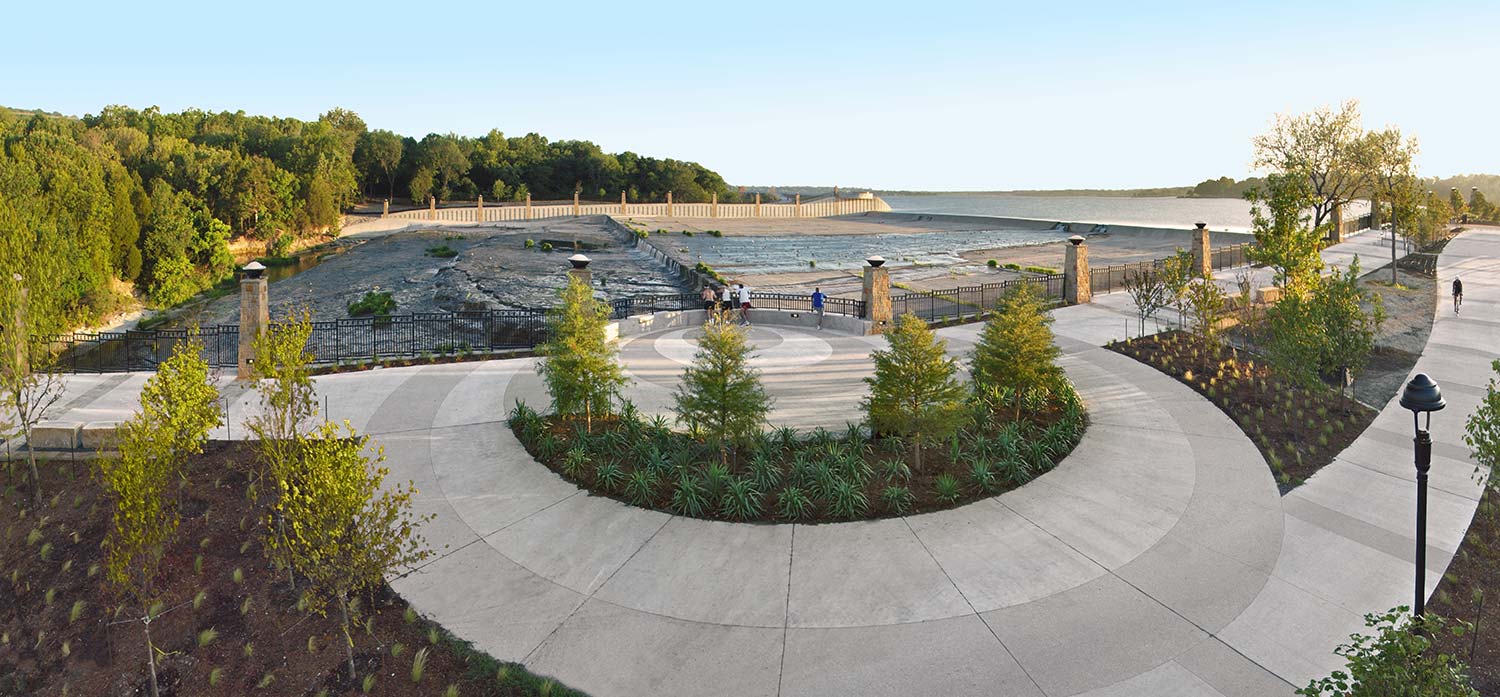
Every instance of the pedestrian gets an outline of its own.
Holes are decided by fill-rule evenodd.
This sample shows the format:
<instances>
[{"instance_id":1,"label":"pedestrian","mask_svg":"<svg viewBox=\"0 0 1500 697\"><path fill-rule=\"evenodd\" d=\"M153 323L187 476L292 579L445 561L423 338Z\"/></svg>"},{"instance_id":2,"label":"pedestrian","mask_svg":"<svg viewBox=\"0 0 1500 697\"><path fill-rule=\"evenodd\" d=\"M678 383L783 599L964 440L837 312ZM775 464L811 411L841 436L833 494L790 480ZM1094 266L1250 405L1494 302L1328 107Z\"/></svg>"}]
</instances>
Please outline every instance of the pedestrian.
<instances>
[{"instance_id":1,"label":"pedestrian","mask_svg":"<svg viewBox=\"0 0 1500 697\"><path fill-rule=\"evenodd\" d=\"M742 326L750 326L749 312L751 308L751 289L742 283L738 285L738 291L741 321Z\"/></svg>"},{"instance_id":2,"label":"pedestrian","mask_svg":"<svg viewBox=\"0 0 1500 697\"><path fill-rule=\"evenodd\" d=\"M1452 284L1453 304L1455 314L1458 314L1461 305L1463 293L1463 286L1460 278L1456 277L1455 278Z\"/></svg>"},{"instance_id":3,"label":"pedestrian","mask_svg":"<svg viewBox=\"0 0 1500 697\"><path fill-rule=\"evenodd\" d=\"M815 289L811 296L811 307L817 319L817 327L820 331L823 327L823 323L825 310L825 301L827 296L821 292L820 288L815 287Z\"/></svg>"},{"instance_id":4,"label":"pedestrian","mask_svg":"<svg viewBox=\"0 0 1500 697\"><path fill-rule=\"evenodd\" d=\"M700 298L703 303L705 314L705 323L711 319L717 303L716 301L717 295L713 286L705 284L700 294Z\"/></svg>"},{"instance_id":5,"label":"pedestrian","mask_svg":"<svg viewBox=\"0 0 1500 697\"><path fill-rule=\"evenodd\" d=\"M731 312L734 306L735 298L733 290L727 283L723 288L721 303L721 311L727 315Z\"/></svg>"}]
</instances>

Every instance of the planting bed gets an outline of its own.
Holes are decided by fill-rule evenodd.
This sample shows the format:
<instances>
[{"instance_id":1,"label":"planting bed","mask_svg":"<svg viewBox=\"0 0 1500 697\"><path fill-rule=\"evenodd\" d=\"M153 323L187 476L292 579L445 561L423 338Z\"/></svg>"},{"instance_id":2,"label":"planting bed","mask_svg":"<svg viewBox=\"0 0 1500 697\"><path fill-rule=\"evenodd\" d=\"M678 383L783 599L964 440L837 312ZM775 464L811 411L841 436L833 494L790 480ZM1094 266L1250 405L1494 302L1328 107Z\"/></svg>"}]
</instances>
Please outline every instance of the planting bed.
<instances>
[{"instance_id":1,"label":"planting bed","mask_svg":"<svg viewBox=\"0 0 1500 697\"><path fill-rule=\"evenodd\" d=\"M284 575L268 567L260 544L265 508L247 500L246 484L254 454L248 445L214 442L203 456L192 459L181 495L182 523L164 559L158 587L165 612L150 624L158 651L158 673L163 695L360 695L365 676L375 676L370 695L442 695L451 684L462 695L571 695L577 693L530 674L518 665L498 663L416 616L389 588L360 601L369 622L354 631L354 651L361 680L349 681L338 616L318 617L297 610L298 599ZM24 463L0 469L0 512L4 515L0 552L0 695L148 695L147 668L138 608L116 611L120 603L105 590L101 544L112 513L87 461L40 463L44 501L36 510L25 506ZM427 650L420 682L412 680L413 659L419 649Z\"/></svg>"},{"instance_id":2,"label":"planting bed","mask_svg":"<svg viewBox=\"0 0 1500 697\"><path fill-rule=\"evenodd\" d=\"M1487 697L1500 696L1500 495L1491 487L1483 496L1466 536L1433 595L1427 609L1442 616L1471 623L1475 630L1462 636L1440 634L1435 640L1443 652L1456 656L1469 665L1473 686Z\"/></svg>"},{"instance_id":3,"label":"planting bed","mask_svg":"<svg viewBox=\"0 0 1500 697\"><path fill-rule=\"evenodd\" d=\"M1189 333L1173 331L1111 344L1106 347L1157 368L1194 389L1220 407L1257 446L1275 475L1283 495L1328 463L1367 427L1378 412L1327 387L1302 387L1278 375L1274 369L1257 358L1217 343L1206 343Z\"/></svg>"},{"instance_id":4,"label":"planting bed","mask_svg":"<svg viewBox=\"0 0 1500 697\"><path fill-rule=\"evenodd\" d=\"M892 517L953 507L1014 488L1051 469L1075 447L1085 428L1083 406L1070 387L1055 400L1038 391L1023 399L1023 420L967 429L945 443L924 449L922 469L913 469L908 445L894 438L871 438L856 424L841 434L818 430L807 436L787 427L763 434L724 461L718 449L671 429L665 418L643 421L628 407L624 416L594 422L592 433L581 422L545 417L520 404L510 417L510 426L533 457L580 487L635 505L685 516L720 520L822 522Z\"/></svg>"}]
</instances>

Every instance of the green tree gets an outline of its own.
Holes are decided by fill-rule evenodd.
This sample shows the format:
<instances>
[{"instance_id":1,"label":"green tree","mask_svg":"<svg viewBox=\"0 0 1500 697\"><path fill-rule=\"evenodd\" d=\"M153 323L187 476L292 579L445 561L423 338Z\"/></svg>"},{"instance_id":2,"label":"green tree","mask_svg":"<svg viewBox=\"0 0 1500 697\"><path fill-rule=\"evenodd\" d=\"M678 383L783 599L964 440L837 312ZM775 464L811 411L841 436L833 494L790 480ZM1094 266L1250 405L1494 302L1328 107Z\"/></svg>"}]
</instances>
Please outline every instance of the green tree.
<instances>
[{"instance_id":1,"label":"green tree","mask_svg":"<svg viewBox=\"0 0 1500 697\"><path fill-rule=\"evenodd\" d=\"M1384 316L1379 296L1369 296L1358 286L1359 268L1357 258L1347 270L1334 269L1329 275L1316 277L1289 292L1266 312L1269 339L1267 343L1267 355L1283 374L1304 384L1313 384L1320 379L1338 376L1346 369L1355 374L1362 368L1374 346L1375 335Z\"/></svg>"},{"instance_id":2,"label":"green tree","mask_svg":"<svg viewBox=\"0 0 1500 697\"><path fill-rule=\"evenodd\" d=\"M119 457L100 459L100 478L115 511L104 544L106 556L106 580L117 593L128 596L139 611L146 645L152 695L159 693L149 624L160 614L156 584L160 563L180 521L174 496L170 495L175 481L181 481L187 456L201 452L210 430L221 423L216 406L217 393L210 382L207 363L202 358L202 344L195 338L178 343L170 357L143 386L138 412L120 427Z\"/></svg>"},{"instance_id":3,"label":"green tree","mask_svg":"<svg viewBox=\"0 0 1500 697\"><path fill-rule=\"evenodd\" d=\"M260 411L246 422L247 429L255 438L258 455L259 470L251 486L252 498L257 493L260 482L268 475L273 478L278 495L285 490L282 473L290 467L295 458L297 443L306 432L317 409L315 390L311 378L310 365L314 357L305 349L312 330L310 314L304 311L285 320L272 322L271 326L254 339L255 362L252 367L255 388L258 394Z\"/></svg>"},{"instance_id":4,"label":"green tree","mask_svg":"<svg viewBox=\"0 0 1500 697\"><path fill-rule=\"evenodd\" d=\"M1493 205L1487 199L1483 191L1473 188L1468 205L1468 207L1473 216L1481 220L1490 221L1496 218Z\"/></svg>"},{"instance_id":5,"label":"green tree","mask_svg":"<svg viewBox=\"0 0 1500 697\"><path fill-rule=\"evenodd\" d=\"M1484 397L1466 422L1465 442L1470 447L1472 456L1476 463L1475 476L1481 478L1491 490L1500 491L1500 388L1493 375L1489 381ZM1500 375L1500 359L1491 362L1491 369Z\"/></svg>"},{"instance_id":6,"label":"green tree","mask_svg":"<svg viewBox=\"0 0 1500 697\"><path fill-rule=\"evenodd\" d=\"M427 519L413 515L410 504L417 490L413 483L392 487L383 485L389 471L378 464L384 460L383 451L378 451L373 461L365 455L370 440L347 425L325 423L311 433L298 439L297 456L288 474L288 487L272 505L268 526L286 531L269 539L276 557L285 560L293 571L308 581L303 597L308 611L325 617L330 607L338 607L350 678L356 678L350 626L356 613L352 600L381 584L386 575L416 564L432 556L417 528Z\"/></svg>"},{"instance_id":7,"label":"green tree","mask_svg":"<svg viewBox=\"0 0 1500 697\"><path fill-rule=\"evenodd\" d=\"M1358 101L1348 100L1336 110L1325 106L1305 114L1289 115L1277 114L1269 132L1253 138L1254 166L1298 182L1306 195L1305 207L1313 209L1312 228L1317 230L1325 223L1334 208L1348 203L1366 184L1365 171L1362 166L1360 147L1363 131Z\"/></svg>"},{"instance_id":8,"label":"green tree","mask_svg":"<svg viewBox=\"0 0 1500 697\"><path fill-rule=\"evenodd\" d=\"M7 437L13 439L18 436L27 443L32 442L33 427L45 419L62 395L65 383L49 347L39 346L31 335L35 327L49 325L46 315L50 312L42 303L33 302L24 279L20 274L14 273L8 278L0 276L0 317L6 318L0 324L0 406L9 418L0 426ZM27 461L33 506L41 503L42 493L35 449L27 447Z\"/></svg>"},{"instance_id":9,"label":"green tree","mask_svg":"<svg viewBox=\"0 0 1500 697\"><path fill-rule=\"evenodd\" d=\"M1055 362L1060 353L1054 343L1050 326L1053 320L1047 311L1042 297L1031 283L1013 284L1000 299L996 311L985 324L971 357L971 373L977 388L1006 387L1013 389L1015 413L1019 416L1021 397L1027 390L1051 385L1062 377L1062 372Z\"/></svg>"},{"instance_id":10,"label":"green tree","mask_svg":"<svg viewBox=\"0 0 1500 697\"><path fill-rule=\"evenodd\" d=\"M692 363L684 372L681 384L673 395L677 420L695 433L700 433L719 449L722 459L727 465L730 446L745 442L760 432L771 406L771 399L761 384L759 372L750 366L751 352L744 330L733 322L730 314L715 311L705 325Z\"/></svg>"},{"instance_id":11,"label":"green tree","mask_svg":"<svg viewBox=\"0 0 1500 697\"><path fill-rule=\"evenodd\" d=\"M964 386L956 379L957 363L946 355L946 342L937 339L923 320L909 313L898 318L893 329L885 334L889 348L872 352L875 375L865 379L871 390L862 405L875 432L893 434L909 438L914 470L922 471L922 449L925 444L946 438L960 426L963 418Z\"/></svg>"},{"instance_id":12,"label":"green tree","mask_svg":"<svg viewBox=\"0 0 1500 697\"><path fill-rule=\"evenodd\" d=\"M568 285L560 292L560 304L548 312L548 339L537 351L543 358L538 368L552 397L555 413L567 417L583 416L590 432L595 414L608 414L621 388L628 382L617 359L618 347L607 333L610 311L608 306L595 298L589 285L575 276L569 276Z\"/></svg>"},{"instance_id":13,"label":"green tree","mask_svg":"<svg viewBox=\"0 0 1500 697\"><path fill-rule=\"evenodd\" d=\"M1460 219L1470 210L1458 188L1452 187L1450 191L1449 199L1448 203L1454 219Z\"/></svg>"},{"instance_id":14,"label":"green tree","mask_svg":"<svg viewBox=\"0 0 1500 697\"><path fill-rule=\"evenodd\" d=\"M1148 269L1128 272L1124 279L1124 286L1136 308L1139 322L1139 335L1144 336L1146 320L1154 315L1162 308L1170 304L1171 299L1170 292L1165 282L1164 274L1155 269Z\"/></svg>"},{"instance_id":15,"label":"green tree","mask_svg":"<svg viewBox=\"0 0 1500 697\"><path fill-rule=\"evenodd\" d=\"M402 160L404 145L400 137L388 130L374 130L363 134L357 142L354 155L356 163L365 173L364 177L366 181L374 180L377 175L386 182L388 191L387 198L394 198L395 181L396 173Z\"/></svg>"},{"instance_id":16,"label":"green tree","mask_svg":"<svg viewBox=\"0 0 1500 697\"><path fill-rule=\"evenodd\" d=\"M1388 128L1381 131L1366 133L1360 144L1360 164L1368 181L1368 188L1376 198L1391 201L1391 221L1393 231L1404 233L1414 226L1415 219L1400 213L1413 207L1411 203L1420 196L1420 187L1416 177L1413 163L1418 147L1415 138L1405 138L1398 129ZM1397 252L1394 234L1391 241L1391 283L1397 283Z\"/></svg>"},{"instance_id":17,"label":"green tree","mask_svg":"<svg viewBox=\"0 0 1500 697\"><path fill-rule=\"evenodd\" d=\"M1225 309L1229 300L1223 289L1210 278L1203 277L1188 285L1185 294L1185 305L1191 321L1191 331L1205 344L1213 340L1218 334L1220 321L1224 318Z\"/></svg>"},{"instance_id":18,"label":"green tree","mask_svg":"<svg viewBox=\"0 0 1500 697\"><path fill-rule=\"evenodd\" d=\"M1274 272L1274 284L1286 288L1317 274L1323 268L1320 253L1323 235L1309 225L1304 211L1316 200L1303 179L1295 176L1274 174L1266 177L1264 185L1248 192L1245 197L1252 203L1252 216L1255 245L1248 250L1251 260L1270 266Z\"/></svg>"},{"instance_id":19,"label":"green tree","mask_svg":"<svg viewBox=\"0 0 1500 697\"><path fill-rule=\"evenodd\" d=\"M1167 297L1177 310L1179 327L1183 325L1185 293L1194 276L1193 271L1194 259L1192 253L1185 250L1178 249L1173 255L1162 260L1159 270Z\"/></svg>"},{"instance_id":20,"label":"green tree","mask_svg":"<svg viewBox=\"0 0 1500 697\"><path fill-rule=\"evenodd\" d=\"M1479 697L1479 693L1470 685L1466 666L1455 657L1439 652L1432 638L1446 631L1459 636L1473 629L1462 623L1449 627L1441 617L1431 614L1416 618L1409 617L1407 607L1400 607L1382 614L1366 614L1365 627L1375 630L1373 635L1353 634L1349 644L1340 645L1334 652L1347 660L1346 670L1335 670L1330 676L1313 680L1296 694L1310 697Z\"/></svg>"}]
</instances>

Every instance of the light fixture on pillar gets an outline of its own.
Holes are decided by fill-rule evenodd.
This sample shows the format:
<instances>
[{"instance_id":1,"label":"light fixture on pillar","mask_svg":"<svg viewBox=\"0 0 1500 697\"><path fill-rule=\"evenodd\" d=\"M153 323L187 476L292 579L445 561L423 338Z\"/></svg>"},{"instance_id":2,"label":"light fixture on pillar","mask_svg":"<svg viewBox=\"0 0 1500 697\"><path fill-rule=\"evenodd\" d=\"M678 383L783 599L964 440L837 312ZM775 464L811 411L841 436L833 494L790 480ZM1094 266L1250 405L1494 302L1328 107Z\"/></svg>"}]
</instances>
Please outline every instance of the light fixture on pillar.
<instances>
[{"instance_id":1,"label":"light fixture on pillar","mask_svg":"<svg viewBox=\"0 0 1500 697\"><path fill-rule=\"evenodd\" d=\"M591 259L581 253L577 253L567 258L574 269L586 269L591 261Z\"/></svg>"},{"instance_id":2,"label":"light fixture on pillar","mask_svg":"<svg viewBox=\"0 0 1500 697\"><path fill-rule=\"evenodd\" d=\"M266 267L258 261L253 261L241 268L245 278L252 279L257 279L261 277L266 269Z\"/></svg>"},{"instance_id":3,"label":"light fixture on pillar","mask_svg":"<svg viewBox=\"0 0 1500 697\"><path fill-rule=\"evenodd\" d=\"M1415 436L1414 440L1417 493L1416 509L1415 572L1415 599L1413 607L1413 617L1421 617L1425 611L1425 562L1428 474L1431 464L1432 441L1429 433L1431 413L1443 409L1446 405L1438 385L1426 373L1418 373L1405 387L1399 401L1400 406L1413 412ZM1423 412L1427 414L1426 424L1420 422L1420 416Z\"/></svg>"},{"instance_id":4,"label":"light fixture on pillar","mask_svg":"<svg viewBox=\"0 0 1500 697\"><path fill-rule=\"evenodd\" d=\"M881 255L874 255L866 259L867 263L872 267L877 268L881 267L886 261Z\"/></svg>"},{"instance_id":5,"label":"light fixture on pillar","mask_svg":"<svg viewBox=\"0 0 1500 697\"><path fill-rule=\"evenodd\" d=\"M1206 228L1207 222L1195 222L1195 226L1198 230L1202 230Z\"/></svg>"},{"instance_id":6,"label":"light fixture on pillar","mask_svg":"<svg viewBox=\"0 0 1500 697\"><path fill-rule=\"evenodd\" d=\"M1081 235L1073 235L1066 239L1071 244L1075 247L1079 246L1087 240Z\"/></svg>"}]
</instances>

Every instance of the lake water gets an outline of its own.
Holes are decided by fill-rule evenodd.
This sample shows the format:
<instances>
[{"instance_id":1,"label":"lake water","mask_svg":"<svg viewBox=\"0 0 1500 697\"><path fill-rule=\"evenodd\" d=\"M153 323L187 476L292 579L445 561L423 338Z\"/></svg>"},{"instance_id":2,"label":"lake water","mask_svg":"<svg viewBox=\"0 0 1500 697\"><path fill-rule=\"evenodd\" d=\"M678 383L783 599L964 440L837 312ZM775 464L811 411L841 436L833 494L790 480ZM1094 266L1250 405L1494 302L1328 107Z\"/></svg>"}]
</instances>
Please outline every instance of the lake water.
<instances>
[{"instance_id":1,"label":"lake water","mask_svg":"<svg viewBox=\"0 0 1500 697\"><path fill-rule=\"evenodd\" d=\"M832 235L813 235L778 237L737 236L720 238L702 235L692 237L674 236L660 239L678 251L678 257L692 262L702 261L717 269L728 271L752 270L757 273L781 273L817 269L860 269L869 256L879 254L890 260L892 266L957 264L962 262L961 253L972 250L1039 244L1065 240L1071 233L1007 228L999 220L993 230L935 231L918 234Z\"/></svg>"},{"instance_id":2,"label":"lake water","mask_svg":"<svg viewBox=\"0 0 1500 697\"><path fill-rule=\"evenodd\" d=\"M894 211L960 215L990 216L1060 221L1187 229L1197 222L1207 222L1210 229L1248 232L1252 225L1249 202L1239 199L1149 198L1070 196L1029 196L998 194L935 194L931 195L881 195Z\"/></svg>"}]
</instances>

